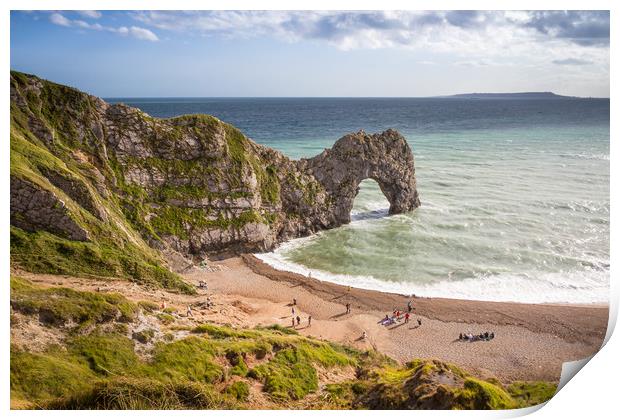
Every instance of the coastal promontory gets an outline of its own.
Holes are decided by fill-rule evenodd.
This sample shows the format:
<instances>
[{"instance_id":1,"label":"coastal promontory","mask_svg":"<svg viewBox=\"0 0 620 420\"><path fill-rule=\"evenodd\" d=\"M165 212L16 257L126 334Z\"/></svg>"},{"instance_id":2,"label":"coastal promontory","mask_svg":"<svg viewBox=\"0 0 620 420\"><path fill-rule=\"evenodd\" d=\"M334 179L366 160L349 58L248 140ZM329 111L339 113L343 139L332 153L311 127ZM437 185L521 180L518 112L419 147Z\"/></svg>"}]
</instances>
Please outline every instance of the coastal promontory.
<instances>
[{"instance_id":1,"label":"coastal promontory","mask_svg":"<svg viewBox=\"0 0 620 420\"><path fill-rule=\"evenodd\" d=\"M209 115L188 115L165 119L154 118L139 110L122 104L109 104L97 97L23 73L11 72L11 221L14 252L30 270L51 263L44 260L30 261L28 254L47 254L44 248L66 248L67 265L54 264L58 271L74 272L71 260L84 261L84 251L100 256L112 275L139 266L133 271L150 272L160 265L160 253L178 259L203 260L209 255L272 250L280 242L349 223L351 209L361 181L368 178L376 180L390 204L390 214L406 212L420 206L416 184L413 152L403 136L391 129L379 134L351 133L338 140L333 147L310 159L292 160L277 151L253 142L235 127ZM126 259L128 249L134 260Z\"/></svg>"}]
</instances>

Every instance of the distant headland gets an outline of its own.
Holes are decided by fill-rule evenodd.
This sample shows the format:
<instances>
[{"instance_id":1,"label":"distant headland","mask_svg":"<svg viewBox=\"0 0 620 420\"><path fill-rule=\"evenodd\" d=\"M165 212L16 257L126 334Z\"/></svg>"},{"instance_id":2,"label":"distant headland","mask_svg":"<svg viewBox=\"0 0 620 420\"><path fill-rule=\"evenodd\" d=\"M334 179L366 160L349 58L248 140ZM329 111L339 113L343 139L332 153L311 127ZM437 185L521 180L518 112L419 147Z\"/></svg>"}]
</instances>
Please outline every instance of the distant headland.
<instances>
[{"instance_id":1,"label":"distant headland","mask_svg":"<svg viewBox=\"0 0 620 420\"><path fill-rule=\"evenodd\" d=\"M579 99L583 97L559 95L552 92L506 92L504 93L470 93L436 96L442 98L471 99Z\"/></svg>"}]
</instances>

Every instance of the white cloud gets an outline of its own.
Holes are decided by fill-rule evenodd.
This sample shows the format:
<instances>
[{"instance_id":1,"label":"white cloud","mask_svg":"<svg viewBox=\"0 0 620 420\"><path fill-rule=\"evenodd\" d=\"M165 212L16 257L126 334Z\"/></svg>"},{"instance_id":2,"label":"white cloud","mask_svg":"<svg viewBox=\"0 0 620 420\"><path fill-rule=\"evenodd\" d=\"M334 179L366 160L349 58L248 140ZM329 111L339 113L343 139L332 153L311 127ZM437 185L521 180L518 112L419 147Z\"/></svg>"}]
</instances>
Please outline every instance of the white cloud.
<instances>
[{"instance_id":1,"label":"white cloud","mask_svg":"<svg viewBox=\"0 0 620 420\"><path fill-rule=\"evenodd\" d=\"M63 16L62 14L58 13L54 13L50 15L50 21L54 24L62 26L67 26L65 27L71 26L71 21Z\"/></svg>"},{"instance_id":2,"label":"white cloud","mask_svg":"<svg viewBox=\"0 0 620 420\"><path fill-rule=\"evenodd\" d=\"M94 19L98 19L102 16L101 12L93 10L81 10L76 12L84 17Z\"/></svg>"},{"instance_id":3,"label":"white cloud","mask_svg":"<svg viewBox=\"0 0 620 420\"><path fill-rule=\"evenodd\" d=\"M157 36L151 31L148 29L143 28L135 26L133 26L129 28L129 34L130 34L136 38L139 39L151 41L157 41L159 40Z\"/></svg>"},{"instance_id":4,"label":"white cloud","mask_svg":"<svg viewBox=\"0 0 620 420\"><path fill-rule=\"evenodd\" d=\"M556 12L520 11L372 11L350 12L315 11L146 11L129 13L132 17L146 27L180 33L186 37L197 36L229 39L267 37L291 43L304 41L323 42L342 50L375 49L402 49L448 56L454 65L479 68L502 67L506 68L535 67L551 71L551 64L566 63L566 57L590 63L604 69L609 67L609 13L581 11Z\"/></svg>"},{"instance_id":5,"label":"white cloud","mask_svg":"<svg viewBox=\"0 0 620 420\"><path fill-rule=\"evenodd\" d=\"M83 20L76 19L72 20L59 13L54 13L50 15L50 21L54 24L66 27L74 27L91 30L101 31L105 31L125 36L130 36L137 39L150 41L154 42L160 40L155 33L148 29L136 26L132 26L128 28L124 26L116 27L105 26L98 23L89 23Z\"/></svg>"},{"instance_id":6,"label":"white cloud","mask_svg":"<svg viewBox=\"0 0 620 420\"><path fill-rule=\"evenodd\" d=\"M466 45L480 50L503 43L511 44L536 40L540 42L560 39L568 43L576 43L582 45L603 45L609 41L609 14L605 12L568 12L480 11L371 11L351 12L305 11L147 11L133 13L133 17L147 26L165 30L214 36L246 38L268 36L291 42L307 39L322 40L341 49L413 48L432 45L449 51L451 45Z\"/></svg>"}]
</instances>

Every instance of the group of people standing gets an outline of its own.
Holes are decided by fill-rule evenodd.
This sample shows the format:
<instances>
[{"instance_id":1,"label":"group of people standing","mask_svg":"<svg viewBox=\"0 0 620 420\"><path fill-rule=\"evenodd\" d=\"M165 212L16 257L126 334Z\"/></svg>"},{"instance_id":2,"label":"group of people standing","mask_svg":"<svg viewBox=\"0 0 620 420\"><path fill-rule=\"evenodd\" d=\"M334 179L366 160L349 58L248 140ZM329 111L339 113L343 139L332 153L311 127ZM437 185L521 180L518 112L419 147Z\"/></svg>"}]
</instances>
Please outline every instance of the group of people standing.
<instances>
[{"instance_id":1,"label":"group of people standing","mask_svg":"<svg viewBox=\"0 0 620 420\"><path fill-rule=\"evenodd\" d=\"M301 317L298 315L296 315L297 298L293 298L293 301L291 307L292 318L291 323L291 327L300 326L301 322ZM312 318L311 314L308 317L308 327L311 326Z\"/></svg>"},{"instance_id":2,"label":"group of people standing","mask_svg":"<svg viewBox=\"0 0 620 420\"><path fill-rule=\"evenodd\" d=\"M415 309L413 305L413 301L409 300L407 303L407 311L403 313L398 309L394 309L391 317L386 314L384 318L378 322L382 325L386 326L391 325L400 321L400 319L404 319L404 323L409 323L412 314ZM421 318L417 318L418 327L422 326L422 322Z\"/></svg>"}]
</instances>

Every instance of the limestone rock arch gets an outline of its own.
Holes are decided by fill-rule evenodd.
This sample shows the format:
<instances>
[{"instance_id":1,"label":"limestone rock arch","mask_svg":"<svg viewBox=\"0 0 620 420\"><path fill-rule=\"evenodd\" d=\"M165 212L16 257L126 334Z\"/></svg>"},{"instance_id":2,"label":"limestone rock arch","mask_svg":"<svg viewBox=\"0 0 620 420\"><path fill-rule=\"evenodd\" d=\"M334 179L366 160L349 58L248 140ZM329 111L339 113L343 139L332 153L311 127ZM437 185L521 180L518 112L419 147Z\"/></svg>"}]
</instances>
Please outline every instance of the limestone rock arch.
<instances>
[{"instance_id":1,"label":"limestone rock arch","mask_svg":"<svg viewBox=\"0 0 620 420\"><path fill-rule=\"evenodd\" d=\"M420 206L416 183L413 153L404 137L395 130L390 129L378 134L368 134L363 131L346 135L337 141L331 149L326 149L323 153L307 160L308 167L315 177L325 188L333 204L333 214L337 224L349 223L351 219L350 215L354 200L359 191L359 182L369 178L375 180L390 204L389 214L397 214L407 212Z\"/></svg>"}]
</instances>

